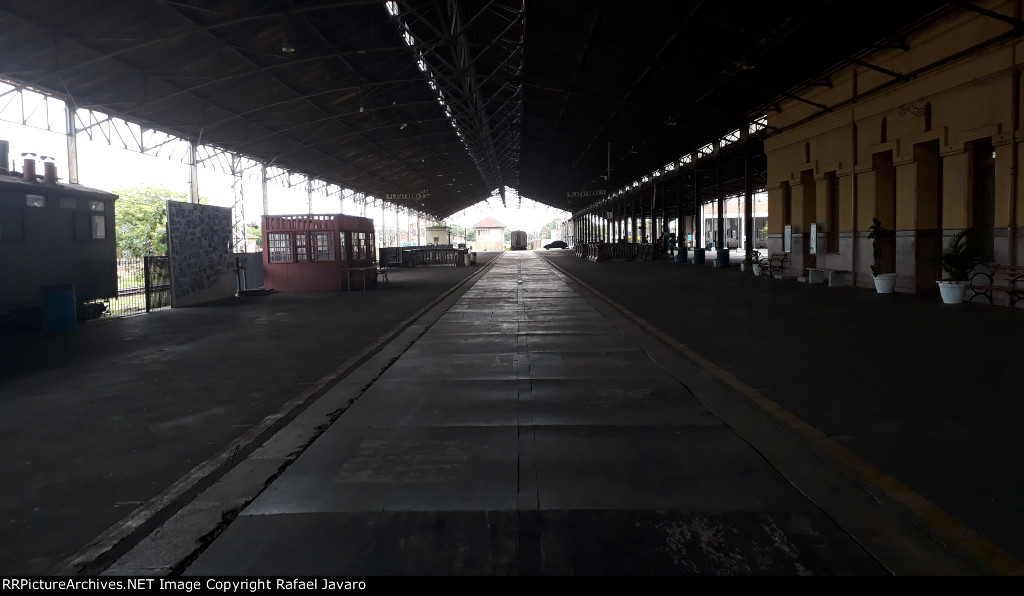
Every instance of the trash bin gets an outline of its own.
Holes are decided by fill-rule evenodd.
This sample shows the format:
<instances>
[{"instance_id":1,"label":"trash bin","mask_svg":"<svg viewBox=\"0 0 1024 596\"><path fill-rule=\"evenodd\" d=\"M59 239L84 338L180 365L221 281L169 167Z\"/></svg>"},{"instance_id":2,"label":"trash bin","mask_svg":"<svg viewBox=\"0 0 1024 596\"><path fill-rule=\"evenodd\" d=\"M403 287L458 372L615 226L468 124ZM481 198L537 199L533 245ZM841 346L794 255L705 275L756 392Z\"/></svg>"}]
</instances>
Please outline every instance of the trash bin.
<instances>
[{"instance_id":1,"label":"trash bin","mask_svg":"<svg viewBox=\"0 0 1024 596\"><path fill-rule=\"evenodd\" d=\"M725 268L729 266L729 248L720 248L717 252L717 261L716 268Z\"/></svg>"},{"instance_id":2,"label":"trash bin","mask_svg":"<svg viewBox=\"0 0 1024 596\"><path fill-rule=\"evenodd\" d=\"M681 250L676 254L675 261L678 263L686 263L687 259L687 254L685 250Z\"/></svg>"},{"instance_id":3,"label":"trash bin","mask_svg":"<svg viewBox=\"0 0 1024 596\"><path fill-rule=\"evenodd\" d=\"M471 264L476 264L477 260L477 253L475 252L471 252L470 255L470 260Z\"/></svg>"},{"instance_id":4,"label":"trash bin","mask_svg":"<svg viewBox=\"0 0 1024 596\"><path fill-rule=\"evenodd\" d=\"M469 252L465 252L467 253L464 253L464 265L466 266L470 266L471 264L471 255Z\"/></svg>"},{"instance_id":5,"label":"trash bin","mask_svg":"<svg viewBox=\"0 0 1024 596\"><path fill-rule=\"evenodd\" d=\"M699 248L694 248L693 264L698 265L705 265L705 249Z\"/></svg>"},{"instance_id":6,"label":"trash bin","mask_svg":"<svg viewBox=\"0 0 1024 596\"><path fill-rule=\"evenodd\" d=\"M77 329L77 314L75 288L73 284L45 286L41 288L42 299L43 327L44 331L67 331Z\"/></svg>"}]
</instances>

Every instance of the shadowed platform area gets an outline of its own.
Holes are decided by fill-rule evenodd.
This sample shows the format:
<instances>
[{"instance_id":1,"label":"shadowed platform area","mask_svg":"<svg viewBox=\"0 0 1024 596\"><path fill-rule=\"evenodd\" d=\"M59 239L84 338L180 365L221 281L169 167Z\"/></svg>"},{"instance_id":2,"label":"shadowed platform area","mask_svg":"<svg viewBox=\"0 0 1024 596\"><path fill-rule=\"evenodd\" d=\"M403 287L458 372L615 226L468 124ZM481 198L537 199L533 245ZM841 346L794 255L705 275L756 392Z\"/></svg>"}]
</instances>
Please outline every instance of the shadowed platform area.
<instances>
[{"instance_id":1,"label":"shadowed platform area","mask_svg":"<svg viewBox=\"0 0 1024 596\"><path fill-rule=\"evenodd\" d=\"M386 289L340 294L280 294L86 325L72 334L7 336L0 400L7 458L0 472L11 489L0 500L9 518L0 564L7 573L128 576L226 575L1004 575L1020 573L1019 489L1017 419L1008 360L1024 322L1002 309L948 307L929 296L877 295L870 291L758 279L738 270L657 261L592 263L564 251L485 254L477 268L397 269ZM984 335L987 349L949 351L940 337L951 331Z\"/></svg>"},{"instance_id":2,"label":"shadowed platform area","mask_svg":"<svg viewBox=\"0 0 1024 596\"><path fill-rule=\"evenodd\" d=\"M902 562L878 560L857 534L900 531L924 556L949 571L968 568L904 522L895 511L873 499L783 431L710 382L704 372L651 342L650 336L533 253L507 253L369 386L362 395L235 519L185 571L186 575L316 574L321 575L594 575L617 574L798 575L883 575ZM821 474L816 481L844 494L842 506L865 508L871 518L889 518L890 528L842 528L790 473L790 469ZM717 414L707 406L720 400L734 402ZM760 446L772 445L772 458Z\"/></svg>"}]
</instances>

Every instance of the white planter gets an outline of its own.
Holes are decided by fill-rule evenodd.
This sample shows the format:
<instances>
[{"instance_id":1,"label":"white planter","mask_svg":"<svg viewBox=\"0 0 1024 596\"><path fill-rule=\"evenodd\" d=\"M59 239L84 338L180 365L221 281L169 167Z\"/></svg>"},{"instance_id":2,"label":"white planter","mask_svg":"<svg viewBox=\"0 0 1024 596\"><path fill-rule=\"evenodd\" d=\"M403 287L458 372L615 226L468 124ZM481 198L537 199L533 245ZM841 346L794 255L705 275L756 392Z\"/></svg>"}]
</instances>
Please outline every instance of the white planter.
<instances>
[{"instance_id":1,"label":"white planter","mask_svg":"<svg viewBox=\"0 0 1024 596\"><path fill-rule=\"evenodd\" d=\"M757 264L753 264L752 267L753 272L754 276L758 276L758 278L761 274L762 269L761 265Z\"/></svg>"},{"instance_id":2,"label":"white planter","mask_svg":"<svg viewBox=\"0 0 1024 596\"><path fill-rule=\"evenodd\" d=\"M937 281L937 283L943 303L948 304L957 304L962 303L965 294L967 281Z\"/></svg>"},{"instance_id":3,"label":"white planter","mask_svg":"<svg viewBox=\"0 0 1024 596\"><path fill-rule=\"evenodd\" d=\"M888 273L886 274L880 274L874 277L874 282L877 293L893 293L894 291L897 273Z\"/></svg>"}]
</instances>

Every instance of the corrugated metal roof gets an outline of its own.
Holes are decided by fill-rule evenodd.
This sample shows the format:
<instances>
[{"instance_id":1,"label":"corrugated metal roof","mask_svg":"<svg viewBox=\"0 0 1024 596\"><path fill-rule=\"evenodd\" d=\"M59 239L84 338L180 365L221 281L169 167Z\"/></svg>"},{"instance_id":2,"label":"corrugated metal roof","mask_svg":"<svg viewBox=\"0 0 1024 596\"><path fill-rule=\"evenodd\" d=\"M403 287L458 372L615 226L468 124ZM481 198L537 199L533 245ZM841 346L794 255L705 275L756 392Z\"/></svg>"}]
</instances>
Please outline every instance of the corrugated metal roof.
<instances>
[{"instance_id":1,"label":"corrugated metal roof","mask_svg":"<svg viewBox=\"0 0 1024 596\"><path fill-rule=\"evenodd\" d=\"M752 114L830 67L950 3L920 0L842 2L803 0L709 2L702 0L610 0L582 2L507 0L402 0L387 11L386 3L355 0L135 0L130 2L38 0L0 5L0 77L69 97L78 106L93 108L381 198L389 194L422 195L412 206L441 218L460 211L507 187L543 204L568 210L567 193L599 187L615 190L746 123Z\"/></svg>"}]
</instances>

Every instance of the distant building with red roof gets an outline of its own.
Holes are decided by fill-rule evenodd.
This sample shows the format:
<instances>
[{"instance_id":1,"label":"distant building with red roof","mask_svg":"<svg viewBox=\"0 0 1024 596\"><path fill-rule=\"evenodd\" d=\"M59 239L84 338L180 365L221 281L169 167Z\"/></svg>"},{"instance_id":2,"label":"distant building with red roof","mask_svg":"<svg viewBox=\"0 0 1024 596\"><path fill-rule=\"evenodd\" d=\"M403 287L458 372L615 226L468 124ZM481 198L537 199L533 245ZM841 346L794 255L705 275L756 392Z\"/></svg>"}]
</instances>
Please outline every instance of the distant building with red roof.
<instances>
[{"instance_id":1,"label":"distant building with red roof","mask_svg":"<svg viewBox=\"0 0 1024 596\"><path fill-rule=\"evenodd\" d=\"M474 251L481 252L500 251L504 251L504 233L506 226L493 218L488 217L473 226L475 233L475 240L473 243Z\"/></svg>"}]
</instances>

